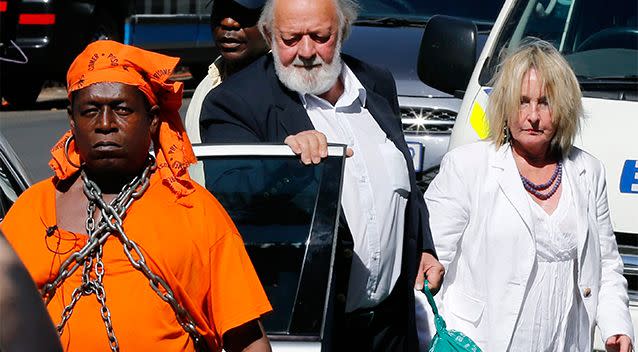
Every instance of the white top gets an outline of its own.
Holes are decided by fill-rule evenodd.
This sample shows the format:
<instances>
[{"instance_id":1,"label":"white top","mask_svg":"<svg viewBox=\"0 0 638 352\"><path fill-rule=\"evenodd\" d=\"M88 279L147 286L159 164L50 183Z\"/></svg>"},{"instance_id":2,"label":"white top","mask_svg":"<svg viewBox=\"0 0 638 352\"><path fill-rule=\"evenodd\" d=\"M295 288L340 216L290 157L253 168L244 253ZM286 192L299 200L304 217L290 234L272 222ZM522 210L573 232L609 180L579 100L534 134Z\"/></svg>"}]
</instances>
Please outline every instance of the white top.
<instances>
[{"instance_id":1,"label":"white top","mask_svg":"<svg viewBox=\"0 0 638 352\"><path fill-rule=\"evenodd\" d=\"M510 351L553 351L557 352L570 351L584 351L588 349L587 316L575 285L577 260L576 215L572 192L567 177L563 175L561 196L557 207L551 215L547 213L528 195L532 219L535 224L536 262L531 274L528 293L523 303L510 345Z\"/></svg>"},{"instance_id":2,"label":"white top","mask_svg":"<svg viewBox=\"0 0 638 352\"><path fill-rule=\"evenodd\" d=\"M425 193L433 239L439 260L447 270L440 292L435 297L439 309L447 324L448 329L456 329L471 337L484 351L497 352L507 351L524 302L528 295L537 261L537 227L532 215L528 194L523 187L509 144L496 148L491 142L483 141L454 148L445 155L441 163L440 171ZM592 342L594 329L598 324L603 340L618 333L634 336L628 305L627 283L623 275L623 263L618 252L607 201L605 175L602 163L589 154L574 146L563 160L563 176L571 189L575 226L572 230L577 242L578 264L576 272L578 290L586 311L587 328L582 331ZM585 351L592 351L592 345L588 345Z\"/></svg>"},{"instance_id":3,"label":"white top","mask_svg":"<svg viewBox=\"0 0 638 352\"><path fill-rule=\"evenodd\" d=\"M350 278L346 311L375 306L389 295L400 273L401 266L405 213L410 186L406 162L402 154L379 126L366 108L366 90L344 62L341 75L344 85L344 92L333 107L328 101L311 94L299 95L314 127L326 135L328 142L345 144L354 150L354 155L346 160L341 204L354 240L354 253Z\"/></svg>"},{"instance_id":4,"label":"white top","mask_svg":"<svg viewBox=\"0 0 638 352\"><path fill-rule=\"evenodd\" d=\"M202 143L199 124L201 111L204 100L208 93L222 82L221 70L222 60L222 56L219 56L209 67L207 76L199 83L194 92L186 113L185 122L185 129L191 143ZM205 174L202 160L189 166L189 171L190 177L201 185L205 187Z\"/></svg>"},{"instance_id":5,"label":"white top","mask_svg":"<svg viewBox=\"0 0 638 352\"><path fill-rule=\"evenodd\" d=\"M185 122L185 128L191 143L201 143L200 128L200 123L199 125L201 111L204 99L211 90L216 87L222 82L221 71L220 72L222 58L220 55L209 67L207 76L199 83L194 92L186 113Z\"/></svg>"}]
</instances>

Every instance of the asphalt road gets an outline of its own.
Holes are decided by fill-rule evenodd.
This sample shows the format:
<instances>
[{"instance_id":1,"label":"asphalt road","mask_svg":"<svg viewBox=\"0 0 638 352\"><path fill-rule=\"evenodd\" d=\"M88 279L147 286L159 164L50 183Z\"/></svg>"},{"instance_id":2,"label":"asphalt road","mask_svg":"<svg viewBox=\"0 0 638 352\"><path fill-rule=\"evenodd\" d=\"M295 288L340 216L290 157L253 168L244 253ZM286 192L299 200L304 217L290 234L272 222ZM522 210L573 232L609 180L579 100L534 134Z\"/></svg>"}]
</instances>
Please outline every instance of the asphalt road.
<instances>
[{"instance_id":1,"label":"asphalt road","mask_svg":"<svg viewBox=\"0 0 638 352\"><path fill-rule=\"evenodd\" d=\"M66 108L67 104L64 89L58 88L52 88L47 92L43 91L33 110L11 111L6 109L0 110L0 131L13 147L25 166L34 182L50 177L53 173L47 165L50 158L50 149L65 132L69 128ZM190 98L185 98L180 113L184 117Z\"/></svg>"}]
</instances>

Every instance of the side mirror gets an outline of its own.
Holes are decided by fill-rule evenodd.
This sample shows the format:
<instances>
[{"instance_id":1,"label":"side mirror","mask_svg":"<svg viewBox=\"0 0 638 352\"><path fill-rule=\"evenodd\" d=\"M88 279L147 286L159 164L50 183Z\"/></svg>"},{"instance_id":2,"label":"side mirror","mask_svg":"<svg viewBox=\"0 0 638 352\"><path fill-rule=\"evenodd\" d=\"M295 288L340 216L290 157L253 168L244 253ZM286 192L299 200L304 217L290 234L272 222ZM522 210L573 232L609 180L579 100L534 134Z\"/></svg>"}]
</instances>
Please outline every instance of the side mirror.
<instances>
[{"instance_id":1,"label":"side mirror","mask_svg":"<svg viewBox=\"0 0 638 352\"><path fill-rule=\"evenodd\" d=\"M449 16L435 15L429 19L424 30L417 63L417 69L419 77L425 84L452 95L457 91L464 91L468 84L476 63L477 37L477 29L475 24L470 21Z\"/></svg>"}]
</instances>

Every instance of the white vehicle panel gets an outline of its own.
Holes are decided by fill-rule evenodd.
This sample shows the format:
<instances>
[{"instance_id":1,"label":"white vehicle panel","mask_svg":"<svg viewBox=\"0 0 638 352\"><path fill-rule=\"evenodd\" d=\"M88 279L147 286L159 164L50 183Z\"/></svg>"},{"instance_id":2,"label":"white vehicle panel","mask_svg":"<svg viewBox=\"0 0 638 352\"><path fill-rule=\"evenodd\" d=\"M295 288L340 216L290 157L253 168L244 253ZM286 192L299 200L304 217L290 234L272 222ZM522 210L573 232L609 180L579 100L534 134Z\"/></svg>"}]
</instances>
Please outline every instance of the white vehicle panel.
<instances>
[{"instance_id":1,"label":"white vehicle panel","mask_svg":"<svg viewBox=\"0 0 638 352\"><path fill-rule=\"evenodd\" d=\"M638 221L636 217L638 213L638 190L633 193L621 192L621 176L627 160L635 162L629 167L635 167L635 163L638 159L638 102L623 101L603 99L583 98L585 117L583 121L581 132L574 143L603 162L606 171L607 189L609 200L612 223L614 231L628 233L638 233ZM633 172L633 180L634 188L638 187L638 176ZM624 178L625 184L630 181Z\"/></svg>"},{"instance_id":2,"label":"white vehicle panel","mask_svg":"<svg viewBox=\"0 0 638 352\"><path fill-rule=\"evenodd\" d=\"M284 341L271 341L272 352L321 352L321 345L319 342L313 343L306 342Z\"/></svg>"}]
</instances>

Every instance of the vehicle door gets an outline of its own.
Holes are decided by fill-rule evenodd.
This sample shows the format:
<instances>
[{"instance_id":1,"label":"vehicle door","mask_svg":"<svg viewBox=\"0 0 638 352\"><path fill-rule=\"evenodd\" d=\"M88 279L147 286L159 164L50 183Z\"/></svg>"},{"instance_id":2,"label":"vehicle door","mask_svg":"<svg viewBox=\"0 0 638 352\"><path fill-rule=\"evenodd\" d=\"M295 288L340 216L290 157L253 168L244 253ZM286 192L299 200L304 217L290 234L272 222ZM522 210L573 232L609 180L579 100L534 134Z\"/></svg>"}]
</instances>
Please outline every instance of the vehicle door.
<instances>
[{"instance_id":1,"label":"vehicle door","mask_svg":"<svg viewBox=\"0 0 638 352\"><path fill-rule=\"evenodd\" d=\"M18 158L15 152L5 138L0 133L0 222L2 220L19 195L31 185L30 177Z\"/></svg>"},{"instance_id":2,"label":"vehicle door","mask_svg":"<svg viewBox=\"0 0 638 352\"><path fill-rule=\"evenodd\" d=\"M233 220L244 240L246 248L273 308L273 312L262 319L274 351L329 351L331 334L334 326L335 278L334 267L344 161L345 146L330 146L327 157L318 165L303 165L287 145L218 145L200 144L193 147L200 162L191 168L191 174L195 180L206 187L220 202Z\"/></svg>"}]
</instances>

